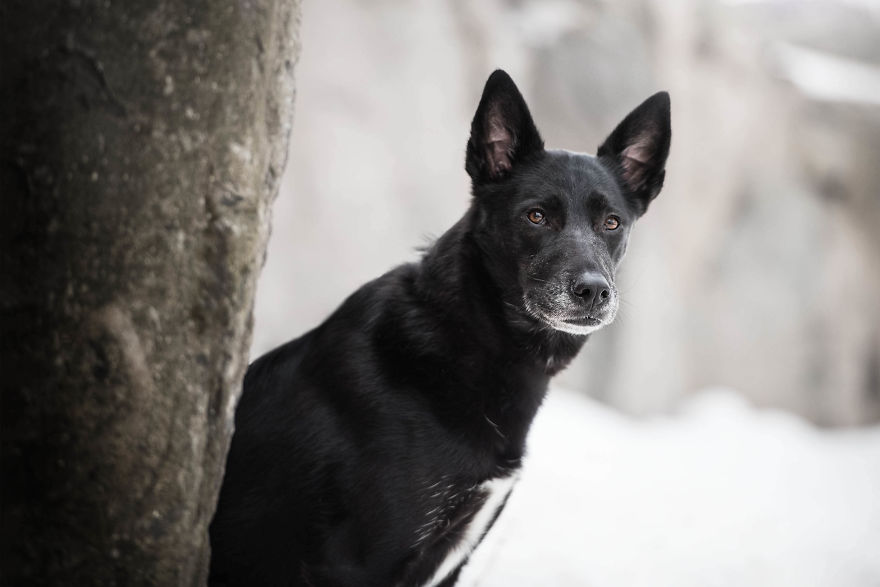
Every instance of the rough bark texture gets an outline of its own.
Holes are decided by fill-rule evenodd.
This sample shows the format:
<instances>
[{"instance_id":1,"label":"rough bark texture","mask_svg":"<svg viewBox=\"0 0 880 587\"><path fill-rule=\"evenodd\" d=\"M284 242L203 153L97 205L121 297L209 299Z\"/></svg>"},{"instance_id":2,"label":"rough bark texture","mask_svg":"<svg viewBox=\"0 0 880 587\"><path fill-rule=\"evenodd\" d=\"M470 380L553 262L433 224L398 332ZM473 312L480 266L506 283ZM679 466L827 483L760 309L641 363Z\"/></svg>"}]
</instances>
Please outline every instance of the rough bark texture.
<instances>
[{"instance_id":1,"label":"rough bark texture","mask_svg":"<svg viewBox=\"0 0 880 587\"><path fill-rule=\"evenodd\" d=\"M2 198L0 213L0 334L2 338L2 584L7 585L203 585L209 556L207 527L214 509L250 340L252 302L268 234L270 209L285 161L294 93L293 68L298 52L299 2L288 0L154 0L42 2L7 0L1 5L3 110L0 122Z\"/></svg>"}]
</instances>

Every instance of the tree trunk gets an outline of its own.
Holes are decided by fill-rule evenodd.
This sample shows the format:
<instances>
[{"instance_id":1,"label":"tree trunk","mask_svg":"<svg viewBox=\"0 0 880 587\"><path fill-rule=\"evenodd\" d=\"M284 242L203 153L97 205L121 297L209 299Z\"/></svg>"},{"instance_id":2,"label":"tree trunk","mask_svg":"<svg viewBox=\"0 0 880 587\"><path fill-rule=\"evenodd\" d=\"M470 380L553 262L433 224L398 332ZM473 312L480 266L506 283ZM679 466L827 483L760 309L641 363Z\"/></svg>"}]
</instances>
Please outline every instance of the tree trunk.
<instances>
[{"instance_id":1,"label":"tree trunk","mask_svg":"<svg viewBox=\"0 0 880 587\"><path fill-rule=\"evenodd\" d=\"M251 336L251 314L256 280L264 258L271 206L285 162L294 93L293 66L298 54L298 0L75 0L52 2L5 0L0 6L3 101L0 144L0 357L2 361L2 545L0 568L3 585L204 585L209 555L207 527L214 510Z\"/></svg>"}]
</instances>

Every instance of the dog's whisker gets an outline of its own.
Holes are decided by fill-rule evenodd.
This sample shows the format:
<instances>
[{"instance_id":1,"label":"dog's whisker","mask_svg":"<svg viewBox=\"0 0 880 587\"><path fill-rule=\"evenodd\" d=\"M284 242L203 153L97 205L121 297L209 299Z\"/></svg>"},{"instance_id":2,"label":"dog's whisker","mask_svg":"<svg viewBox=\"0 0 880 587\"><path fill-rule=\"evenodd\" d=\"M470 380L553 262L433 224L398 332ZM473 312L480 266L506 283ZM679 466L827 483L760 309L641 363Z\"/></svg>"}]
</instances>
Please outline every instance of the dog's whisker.
<instances>
[{"instance_id":1,"label":"dog's whisker","mask_svg":"<svg viewBox=\"0 0 880 587\"><path fill-rule=\"evenodd\" d=\"M506 437L501 431L497 424L488 417L488 415L484 414L485 419L502 440L506 440Z\"/></svg>"}]
</instances>

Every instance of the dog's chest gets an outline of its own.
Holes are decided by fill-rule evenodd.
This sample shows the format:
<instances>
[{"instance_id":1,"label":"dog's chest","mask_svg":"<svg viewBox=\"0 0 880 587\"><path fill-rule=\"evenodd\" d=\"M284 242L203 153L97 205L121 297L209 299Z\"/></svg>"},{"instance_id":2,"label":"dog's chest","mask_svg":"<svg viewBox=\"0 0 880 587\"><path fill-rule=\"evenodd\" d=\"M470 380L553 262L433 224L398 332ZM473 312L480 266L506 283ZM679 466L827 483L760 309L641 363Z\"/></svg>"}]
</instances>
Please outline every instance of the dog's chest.
<instances>
[{"instance_id":1,"label":"dog's chest","mask_svg":"<svg viewBox=\"0 0 880 587\"><path fill-rule=\"evenodd\" d=\"M479 543L497 515L510 493L518 477L518 473L514 472L505 476L492 478L480 484L461 487L446 485L441 481L428 489L435 505L427 512L428 522L419 529L417 543L434 543L436 548L442 548L452 542L451 548L447 548L436 569L427 581L423 583L423 587L435 587L466 560Z\"/></svg>"}]
</instances>

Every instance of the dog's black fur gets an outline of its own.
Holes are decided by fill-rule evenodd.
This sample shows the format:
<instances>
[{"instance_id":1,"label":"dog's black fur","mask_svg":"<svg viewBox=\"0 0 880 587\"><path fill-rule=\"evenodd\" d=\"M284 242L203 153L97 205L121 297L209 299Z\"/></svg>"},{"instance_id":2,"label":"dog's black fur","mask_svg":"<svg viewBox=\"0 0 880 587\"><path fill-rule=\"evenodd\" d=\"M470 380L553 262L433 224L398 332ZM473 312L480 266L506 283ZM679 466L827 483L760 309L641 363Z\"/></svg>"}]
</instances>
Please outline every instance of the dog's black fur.
<instances>
[{"instance_id":1,"label":"dog's black fur","mask_svg":"<svg viewBox=\"0 0 880 587\"><path fill-rule=\"evenodd\" d=\"M466 159L474 198L463 218L435 242L419 263L400 266L360 288L319 327L255 360L246 375L217 512L211 526L211 585L357 586L454 585L469 552L455 558L449 574L434 576L442 559L454 548L489 497L483 482L510 477L520 466L527 433L551 378L575 356L590 332L612 321L619 301L613 274L625 251L630 228L661 189L670 137L669 95L657 93L628 115L600 148L597 156L546 150L521 95L510 78L500 69L489 78L472 124ZM503 507L506 493L475 531L478 542Z\"/></svg>"}]
</instances>

